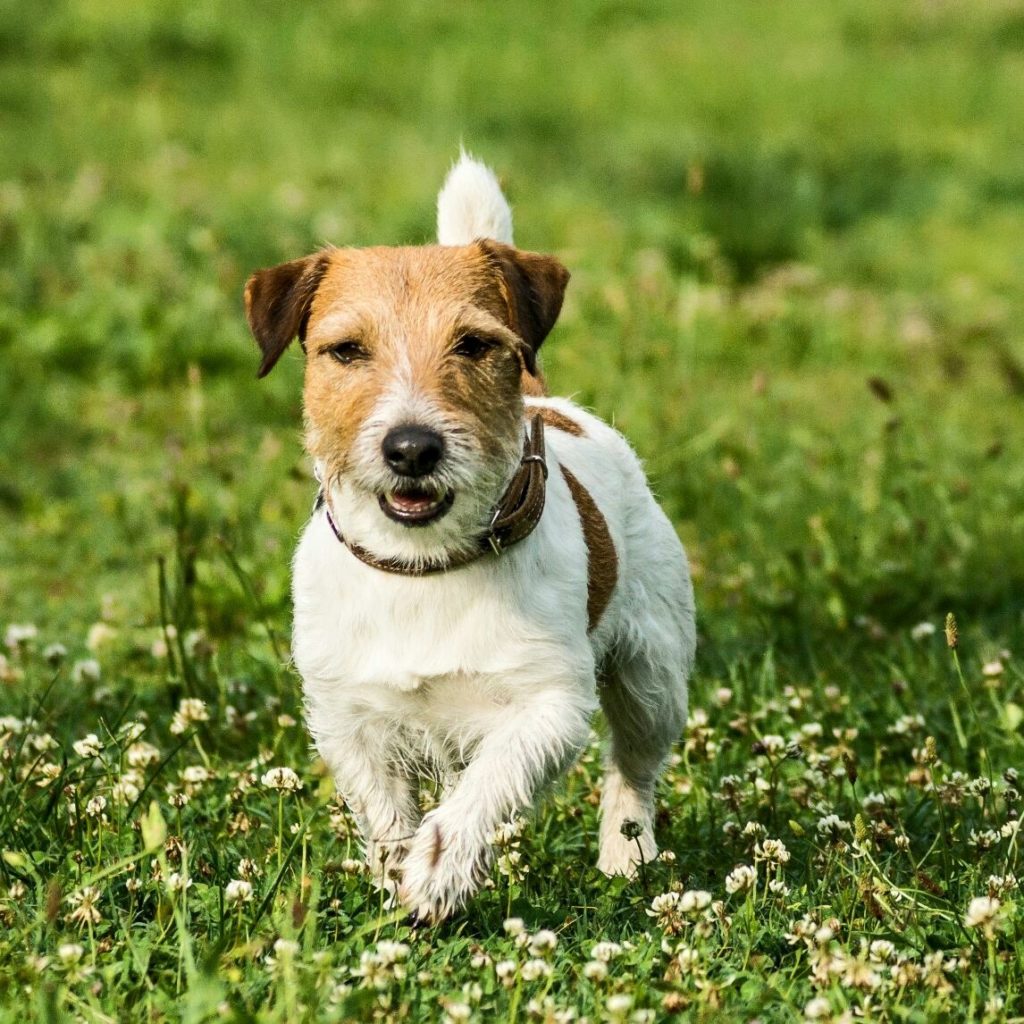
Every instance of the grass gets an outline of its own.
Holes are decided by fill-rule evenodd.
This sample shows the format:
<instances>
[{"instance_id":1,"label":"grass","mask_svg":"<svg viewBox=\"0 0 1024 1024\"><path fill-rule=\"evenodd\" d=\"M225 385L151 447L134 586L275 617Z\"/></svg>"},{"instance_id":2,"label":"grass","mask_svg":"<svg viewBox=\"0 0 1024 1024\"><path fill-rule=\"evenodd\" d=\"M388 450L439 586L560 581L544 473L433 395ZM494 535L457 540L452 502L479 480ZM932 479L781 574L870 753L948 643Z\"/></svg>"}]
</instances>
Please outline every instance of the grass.
<instances>
[{"instance_id":1,"label":"grass","mask_svg":"<svg viewBox=\"0 0 1024 1024\"><path fill-rule=\"evenodd\" d=\"M1024 425L1024 321L1020 88L1024 67L1024 22L1013 3L690 3L444 4L124 4L84 0L0 11L0 405L0 627L0 1021L571 1020L941 1020L1024 1019L1018 818L1023 714L1024 471L1016 450ZM300 354L259 384L239 305L250 270L333 243L416 242L430 238L433 196L460 138L505 173L522 245L559 252L574 274L563 319L543 351L549 380L618 424L637 446L694 562L702 637L689 726L659 793L661 858L636 882L608 881L595 872L596 746L506 843L506 868L461 916L419 932L385 910L361 868L350 819L308 749L296 678L288 664L288 559L314 490L298 443ZM303 787L282 790L274 766L294 769ZM955 650L943 635L949 611L960 626Z\"/></svg>"}]
</instances>

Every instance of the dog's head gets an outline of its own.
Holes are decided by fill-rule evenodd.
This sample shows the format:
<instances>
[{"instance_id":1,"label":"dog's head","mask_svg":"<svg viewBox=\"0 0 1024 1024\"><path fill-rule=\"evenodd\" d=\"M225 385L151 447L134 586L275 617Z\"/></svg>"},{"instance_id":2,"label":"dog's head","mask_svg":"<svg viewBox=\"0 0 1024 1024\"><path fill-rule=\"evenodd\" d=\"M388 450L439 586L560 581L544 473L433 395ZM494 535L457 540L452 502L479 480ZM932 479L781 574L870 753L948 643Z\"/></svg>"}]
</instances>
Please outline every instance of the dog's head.
<instances>
[{"instance_id":1,"label":"dog's head","mask_svg":"<svg viewBox=\"0 0 1024 1024\"><path fill-rule=\"evenodd\" d=\"M379 556L423 561L460 554L474 546L521 457L523 438L523 392L539 390L536 352L558 317L569 274L557 260L487 239L467 245L326 250L252 275L244 291L248 321L263 354L259 375L267 374L296 336L306 351L304 398L307 449L316 461L340 527L348 538Z\"/></svg>"}]
</instances>

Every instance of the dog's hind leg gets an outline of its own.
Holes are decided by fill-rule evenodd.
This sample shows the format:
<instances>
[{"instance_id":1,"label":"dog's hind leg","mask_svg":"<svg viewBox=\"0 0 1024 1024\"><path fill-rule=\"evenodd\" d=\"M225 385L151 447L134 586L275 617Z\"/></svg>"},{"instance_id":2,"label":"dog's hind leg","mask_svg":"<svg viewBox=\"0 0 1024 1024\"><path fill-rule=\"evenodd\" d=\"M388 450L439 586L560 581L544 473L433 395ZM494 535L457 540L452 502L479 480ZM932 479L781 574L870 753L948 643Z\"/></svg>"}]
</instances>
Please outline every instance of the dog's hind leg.
<instances>
[{"instance_id":1,"label":"dog's hind leg","mask_svg":"<svg viewBox=\"0 0 1024 1024\"><path fill-rule=\"evenodd\" d=\"M649 660L644 654L639 654L616 666L598 692L610 732L601 800L598 868L608 875L634 875L639 861L649 862L658 855L653 829L655 786L672 744L681 733L686 717L686 676L683 668Z\"/></svg>"}]
</instances>

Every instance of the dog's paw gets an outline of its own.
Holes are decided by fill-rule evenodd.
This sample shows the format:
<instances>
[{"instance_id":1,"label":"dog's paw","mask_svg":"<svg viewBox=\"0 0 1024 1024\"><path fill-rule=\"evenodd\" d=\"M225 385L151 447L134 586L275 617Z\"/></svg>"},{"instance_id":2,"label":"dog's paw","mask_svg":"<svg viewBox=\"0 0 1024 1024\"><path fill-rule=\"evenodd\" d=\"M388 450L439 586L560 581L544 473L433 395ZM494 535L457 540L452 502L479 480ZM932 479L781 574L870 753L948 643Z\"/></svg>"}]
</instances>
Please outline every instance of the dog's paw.
<instances>
[{"instance_id":1,"label":"dog's paw","mask_svg":"<svg viewBox=\"0 0 1024 1024\"><path fill-rule=\"evenodd\" d=\"M399 899L421 922L434 923L444 919L461 906L478 890L486 877L489 865L490 847L485 844L477 844L467 839L466 832L445 819L442 813L435 812L425 817L412 841L403 863L402 878L398 891Z\"/></svg>"},{"instance_id":2,"label":"dog's paw","mask_svg":"<svg viewBox=\"0 0 1024 1024\"><path fill-rule=\"evenodd\" d=\"M635 877L642 857L643 863L650 863L658 857L658 850L651 828L646 825L634 839L617 830L613 832L609 830L608 834L602 835L597 865L599 870L608 876L623 875L630 878Z\"/></svg>"}]
</instances>

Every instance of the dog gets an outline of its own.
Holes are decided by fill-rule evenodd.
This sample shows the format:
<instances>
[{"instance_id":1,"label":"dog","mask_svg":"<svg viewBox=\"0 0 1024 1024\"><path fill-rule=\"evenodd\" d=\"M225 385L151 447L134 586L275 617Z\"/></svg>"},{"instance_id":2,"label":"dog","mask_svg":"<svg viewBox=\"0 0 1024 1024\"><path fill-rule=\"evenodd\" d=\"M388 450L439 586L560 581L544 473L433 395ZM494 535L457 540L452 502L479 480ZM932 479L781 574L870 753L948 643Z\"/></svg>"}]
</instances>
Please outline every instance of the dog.
<instances>
[{"instance_id":1,"label":"dog","mask_svg":"<svg viewBox=\"0 0 1024 1024\"><path fill-rule=\"evenodd\" d=\"M695 651L695 608L688 563L681 542L651 493L638 457L619 433L567 399L547 396L537 356L561 309L569 273L556 258L513 247L511 209L492 171L463 153L438 196L438 244L409 247L330 248L252 275L244 289L247 320L262 354L259 376L267 374L296 337L305 351L304 438L320 487L315 510L301 537L293 564L294 662L302 678L308 727L341 795L360 823L369 864L393 898L420 918L436 922L464 905L489 875L492 833L572 764L589 741L591 717L600 704L609 730L600 808L598 869L609 875L629 874L658 855L653 829L655 783L687 716L687 683ZM424 776L441 781L441 798L427 814L421 813L418 784Z\"/></svg>"}]
</instances>

